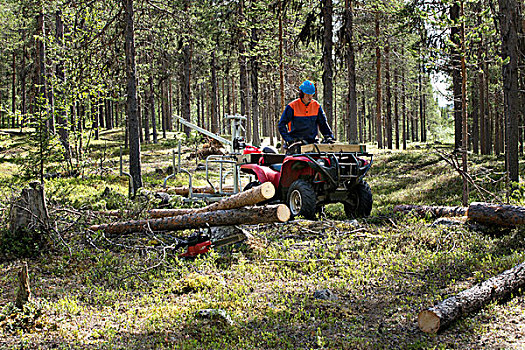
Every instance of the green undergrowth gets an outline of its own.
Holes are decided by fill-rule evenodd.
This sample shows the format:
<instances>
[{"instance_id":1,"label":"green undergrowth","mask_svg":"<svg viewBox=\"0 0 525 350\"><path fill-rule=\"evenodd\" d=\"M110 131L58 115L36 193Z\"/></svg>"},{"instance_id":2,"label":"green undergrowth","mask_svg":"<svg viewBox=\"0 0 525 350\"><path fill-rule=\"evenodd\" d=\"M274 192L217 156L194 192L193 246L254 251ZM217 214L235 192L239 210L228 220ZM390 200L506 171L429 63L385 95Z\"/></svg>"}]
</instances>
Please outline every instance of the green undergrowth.
<instances>
[{"instance_id":1,"label":"green undergrowth","mask_svg":"<svg viewBox=\"0 0 525 350\"><path fill-rule=\"evenodd\" d=\"M421 310L460 292L524 261L525 232L524 228L492 229L471 225L432 225L431 219L393 213L396 204L461 205L461 177L431 147L404 151L376 151L372 168L366 179L370 184L374 195L374 210L368 219L346 220L341 204L329 205L318 221L296 220L292 222L244 227L253 237L247 242L211 252L194 259L182 259L175 248L177 237L190 235L194 230L113 236L87 230L88 225L119 220L91 214L98 210L121 210L125 221L159 204L151 193L161 188L171 162L170 151L178 145L174 138L159 144L144 146L145 191L132 200L127 197L127 178L118 176L118 151L107 149L106 172L98 171L100 158L81 177L48 179L45 185L51 215L58 231L44 233L43 249L2 231L0 274L0 348L155 349L384 349L517 348L524 345L518 336L525 321L524 295L518 293L507 301L491 303L472 315L462 318L437 335L428 335L418 331L417 316ZM471 188L470 201L491 200L491 194L504 196L503 165L497 157L469 155L469 168L476 185L485 189L483 193ZM33 301L22 311L12 305L17 285L17 273L23 258L29 265ZM0 183L5 193L15 195L26 182L7 176ZM183 159L183 166L192 171L196 185L206 185L203 171L195 172L195 160ZM198 312L205 309L222 309L232 322L219 317L203 318ZM168 182L169 186L187 186L187 175L179 174ZM335 297L331 300L315 299L314 292L329 288ZM516 186L512 199L515 204L523 203L523 187ZM104 134L108 143L122 141L118 133ZM94 146L99 157L103 153L103 142ZM3 207L8 207L8 197L0 199ZM5 210L1 220L8 221Z\"/></svg>"}]
</instances>

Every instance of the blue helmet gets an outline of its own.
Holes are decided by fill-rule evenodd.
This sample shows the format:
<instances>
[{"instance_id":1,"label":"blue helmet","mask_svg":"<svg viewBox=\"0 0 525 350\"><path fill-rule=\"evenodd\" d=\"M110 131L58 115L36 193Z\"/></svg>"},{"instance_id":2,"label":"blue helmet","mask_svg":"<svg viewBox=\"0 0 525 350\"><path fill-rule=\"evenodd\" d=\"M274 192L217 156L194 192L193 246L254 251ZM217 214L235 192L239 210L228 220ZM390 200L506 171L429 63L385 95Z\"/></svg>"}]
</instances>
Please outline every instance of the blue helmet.
<instances>
[{"instance_id":1,"label":"blue helmet","mask_svg":"<svg viewBox=\"0 0 525 350\"><path fill-rule=\"evenodd\" d=\"M315 92L315 88L314 84L310 81L309 80L305 80L299 87L299 88L302 92L306 94L313 95Z\"/></svg>"}]
</instances>

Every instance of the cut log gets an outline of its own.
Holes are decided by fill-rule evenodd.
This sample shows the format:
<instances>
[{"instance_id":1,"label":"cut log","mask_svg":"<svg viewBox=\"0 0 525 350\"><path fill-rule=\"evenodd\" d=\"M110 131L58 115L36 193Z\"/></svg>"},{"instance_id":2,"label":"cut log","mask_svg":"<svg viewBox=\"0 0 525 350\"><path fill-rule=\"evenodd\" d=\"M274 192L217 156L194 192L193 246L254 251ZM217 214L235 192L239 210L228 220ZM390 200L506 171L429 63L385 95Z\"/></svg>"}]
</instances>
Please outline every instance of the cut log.
<instances>
[{"instance_id":1,"label":"cut log","mask_svg":"<svg viewBox=\"0 0 525 350\"><path fill-rule=\"evenodd\" d=\"M173 217L133 221L109 224L95 225L88 228L93 231L103 231L107 233L116 235L120 234L150 230L155 231L168 231L195 228L200 228L208 226L222 226L279 222L286 222L290 217L290 212L288 207L283 204L269 206L244 208L238 209L222 210L199 213L194 213Z\"/></svg>"},{"instance_id":2,"label":"cut log","mask_svg":"<svg viewBox=\"0 0 525 350\"><path fill-rule=\"evenodd\" d=\"M38 182L30 182L30 188L22 189L21 196L12 203L10 211L10 218L9 227L12 232L16 232L22 230L32 230L36 229L41 230L47 228L49 221L48 213L45 198L43 185Z\"/></svg>"},{"instance_id":3,"label":"cut log","mask_svg":"<svg viewBox=\"0 0 525 350\"><path fill-rule=\"evenodd\" d=\"M462 316L478 310L491 301L506 299L512 294L525 287L525 263L521 263L511 269L507 270L501 274L491 278L484 282L447 299L433 307L426 310L421 311L418 317L418 323L419 327L423 332L432 333L436 333L443 329Z\"/></svg>"},{"instance_id":4,"label":"cut log","mask_svg":"<svg viewBox=\"0 0 525 350\"><path fill-rule=\"evenodd\" d=\"M25 262L18 274L18 279L19 285L16 296L15 304L18 308L22 309L25 304L30 300L31 296L30 285L29 283L28 266Z\"/></svg>"},{"instance_id":5,"label":"cut log","mask_svg":"<svg viewBox=\"0 0 525 350\"><path fill-rule=\"evenodd\" d=\"M472 202L468 208L468 219L481 223L486 224L502 226L510 226L525 225L525 207L509 205L504 205L476 202Z\"/></svg>"},{"instance_id":6,"label":"cut log","mask_svg":"<svg viewBox=\"0 0 525 350\"><path fill-rule=\"evenodd\" d=\"M394 207L394 212L407 213L412 212L417 215L422 217L429 216L432 218L445 217L449 217L462 216L466 215L467 211L467 207L453 206L432 206L410 205L398 205Z\"/></svg>"},{"instance_id":7,"label":"cut log","mask_svg":"<svg viewBox=\"0 0 525 350\"><path fill-rule=\"evenodd\" d=\"M217 202L202 208L192 209L153 209L148 212L152 218L168 217L193 213L201 213L205 212L230 209L239 208L247 206L251 206L269 199L273 198L275 194L275 188L273 184L269 182L267 182L250 189L225 198Z\"/></svg>"}]
</instances>

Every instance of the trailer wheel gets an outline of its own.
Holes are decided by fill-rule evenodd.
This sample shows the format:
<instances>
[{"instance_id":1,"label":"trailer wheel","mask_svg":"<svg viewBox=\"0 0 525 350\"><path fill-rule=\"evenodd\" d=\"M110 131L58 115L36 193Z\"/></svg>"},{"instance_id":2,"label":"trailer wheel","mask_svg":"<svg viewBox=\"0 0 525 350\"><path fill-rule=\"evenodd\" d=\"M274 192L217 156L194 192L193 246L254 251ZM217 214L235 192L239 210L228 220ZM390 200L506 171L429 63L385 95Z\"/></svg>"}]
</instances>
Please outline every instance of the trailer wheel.
<instances>
[{"instance_id":1,"label":"trailer wheel","mask_svg":"<svg viewBox=\"0 0 525 350\"><path fill-rule=\"evenodd\" d=\"M287 204L290 209L292 217L295 217L300 215L305 217L307 219L315 219L317 197L315 192L311 184L303 180L295 180L290 187L287 194Z\"/></svg>"},{"instance_id":2,"label":"trailer wheel","mask_svg":"<svg viewBox=\"0 0 525 350\"><path fill-rule=\"evenodd\" d=\"M344 207L346 216L350 219L357 218L364 218L369 216L371 212L372 208L373 202L372 192L370 186L364 180L362 182L353 187L349 196L349 201L344 203Z\"/></svg>"}]
</instances>

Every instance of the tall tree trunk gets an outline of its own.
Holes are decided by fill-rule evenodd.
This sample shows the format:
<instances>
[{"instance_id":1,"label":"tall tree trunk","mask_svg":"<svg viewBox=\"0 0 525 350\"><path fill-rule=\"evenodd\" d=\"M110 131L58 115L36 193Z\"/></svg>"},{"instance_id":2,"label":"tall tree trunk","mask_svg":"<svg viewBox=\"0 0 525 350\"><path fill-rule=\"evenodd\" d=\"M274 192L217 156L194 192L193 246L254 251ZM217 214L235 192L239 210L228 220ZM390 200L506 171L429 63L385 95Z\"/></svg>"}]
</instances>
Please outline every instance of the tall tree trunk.
<instances>
[{"instance_id":1,"label":"tall tree trunk","mask_svg":"<svg viewBox=\"0 0 525 350\"><path fill-rule=\"evenodd\" d=\"M332 0L322 0L322 14L324 27L323 42L323 73L322 77L323 85L323 108L329 125L333 126L333 61L332 57L333 43L333 26L332 22L333 12Z\"/></svg>"},{"instance_id":2,"label":"tall tree trunk","mask_svg":"<svg viewBox=\"0 0 525 350\"><path fill-rule=\"evenodd\" d=\"M219 121L217 113L218 104L218 100L217 91L218 90L217 83L217 76L216 55L216 51L214 50L212 51L211 66L211 83L210 81L211 87L211 132L215 133L219 133Z\"/></svg>"},{"instance_id":3,"label":"tall tree trunk","mask_svg":"<svg viewBox=\"0 0 525 350\"><path fill-rule=\"evenodd\" d=\"M172 83L172 79L171 75L168 79L168 92L167 90L168 96L168 113L167 126L167 131L173 131L173 94Z\"/></svg>"},{"instance_id":4,"label":"tall tree trunk","mask_svg":"<svg viewBox=\"0 0 525 350\"><path fill-rule=\"evenodd\" d=\"M400 148L399 122L399 100L398 96L399 94L398 87L399 89L398 82L398 72L396 67L394 70L394 119L395 141L395 148L398 149Z\"/></svg>"},{"instance_id":5,"label":"tall tree trunk","mask_svg":"<svg viewBox=\"0 0 525 350\"><path fill-rule=\"evenodd\" d=\"M122 0L125 12L125 42L126 64L127 88L127 115L129 122L129 139L130 173L133 179L133 187L135 191L142 187L140 143L138 110L137 105L137 82L135 56L134 27L133 19L134 13L133 4L133 0Z\"/></svg>"},{"instance_id":6,"label":"tall tree trunk","mask_svg":"<svg viewBox=\"0 0 525 350\"><path fill-rule=\"evenodd\" d=\"M285 104L285 100L284 67L283 44L283 23L284 9L283 4L284 0L279 0L279 66L280 88L280 106L281 106L280 110L284 112ZM275 124L276 126L278 121L277 119Z\"/></svg>"},{"instance_id":7,"label":"tall tree trunk","mask_svg":"<svg viewBox=\"0 0 525 350\"><path fill-rule=\"evenodd\" d=\"M345 0L345 39L347 47L346 57L347 61L348 81L348 115L346 129L349 143L357 143L357 102L356 83L355 60L355 55L353 43L353 7L352 0ZM378 39L379 37L379 24L377 16L376 18L376 33Z\"/></svg>"},{"instance_id":8,"label":"tall tree trunk","mask_svg":"<svg viewBox=\"0 0 525 350\"><path fill-rule=\"evenodd\" d=\"M12 58L12 76L11 97L11 106L12 112L11 127L15 129L16 123L16 72L17 74L16 65L16 51L17 50L13 49Z\"/></svg>"},{"instance_id":9,"label":"tall tree trunk","mask_svg":"<svg viewBox=\"0 0 525 350\"><path fill-rule=\"evenodd\" d=\"M167 95L166 82L167 81L163 80L160 85L161 89L161 120L162 136L165 140L167 137L167 128L168 110Z\"/></svg>"},{"instance_id":10,"label":"tall tree trunk","mask_svg":"<svg viewBox=\"0 0 525 350\"><path fill-rule=\"evenodd\" d=\"M69 132L67 120L66 106L64 92L66 79L65 78L64 67L63 60L58 60L56 67L56 76L58 81L58 85L56 90L57 94L57 127L60 141L64 149L64 156L67 162L71 159L71 153L69 141ZM60 10L56 10L56 39L59 46L63 46L64 30L64 24L62 20L62 14Z\"/></svg>"},{"instance_id":11,"label":"tall tree trunk","mask_svg":"<svg viewBox=\"0 0 525 350\"><path fill-rule=\"evenodd\" d=\"M423 65L420 58L418 73L419 98L419 105L420 125L421 141L426 143L426 129L425 112L424 103L425 95L423 92ZM420 56L421 58L421 53Z\"/></svg>"},{"instance_id":12,"label":"tall tree trunk","mask_svg":"<svg viewBox=\"0 0 525 350\"><path fill-rule=\"evenodd\" d=\"M244 28L238 28L239 32L238 39L239 37L238 47L239 55L238 53L239 67L239 80L240 84L239 88L240 100L240 112L242 116L247 116L247 92L248 88L247 77L247 66L245 54L246 54L245 45L243 41L243 37ZM239 12L238 17L239 23L244 20L244 0L239 0Z\"/></svg>"},{"instance_id":13,"label":"tall tree trunk","mask_svg":"<svg viewBox=\"0 0 525 350\"><path fill-rule=\"evenodd\" d=\"M183 118L190 122L191 120L191 70L192 48L192 44L188 36L183 44L183 64L182 85L181 89L182 109ZM185 134L189 137L190 128L184 125L183 129ZM191 1L187 0L185 2L185 9L187 12Z\"/></svg>"},{"instance_id":14,"label":"tall tree trunk","mask_svg":"<svg viewBox=\"0 0 525 350\"><path fill-rule=\"evenodd\" d=\"M158 138L156 121L155 104L154 86L153 82L153 78L150 74L149 81L149 91L150 89L149 98L150 99L149 104L151 119L153 143L156 144L158 143Z\"/></svg>"},{"instance_id":15,"label":"tall tree trunk","mask_svg":"<svg viewBox=\"0 0 525 350\"><path fill-rule=\"evenodd\" d=\"M45 25L43 8L41 11L37 17L37 38L36 40L37 46L38 64L36 65L37 71L37 81L39 86L35 104L37 106L42 118L46 119L44 125L45 129L44 132L52 132L49 109L46 73L46 51L44 39L45 35Z\"/></svg>"},{"instance_id":16,"label":"tall tree trunk","mask_svg":"<svg viewBox=\"0 0 525 350\"><path fill-rule=\"evenodd\" d=\"M390 63L390 47L388 43L385 48L385 72L386 94L386 138L388 150L393 148L392 117L391 89Z\"/></svg>"},{"instance_id":17,"label":"tall tree trunk","mask_svg":"<svg viewBox=\"0 0 525 350\"><path fill-rule=\"evenodd\" d=\"M149 94L149 92L145 91L143 91L142 104L142 117L144 128L144 137L145 143L149 143L150 141L150 132L149 117L150 107L149 109L149 104L151 100Z\"/></svg>"},{"instance_id":18,"label":"tall tree trunk","mask_svg":"<svg viewBox=\"0 0 525 350\"><path fill-rule=\"evenodd\" d=\"M406 75L406 67L404 64L401 69L402 69L402 75L401 79L402 89L402 102L401 100L402 108L402 136L403 150L407 150L407 124L408 126L407 119L406 96L406 81L405 77ZM402 50L402 58L404 55L404 47Z\"/></svg>"},{"instance_id":19,"label":"tall tree trunk","mask_svg":"<svg viewBox=\"0 0 525 350\"><path fill-rule=\"evenodd\" d=\"M479 152L479 93L479 89L475 86L471 86L471 99L470 97L471 104L471 121L472 119L471 131L472 149L473 153L478 154Z\"/></svg>"},{"instance_id":20,"label":"tall tree trunk","mask_svg":"<svg viewBox=\"0 0 525 350\"><path fill-rule=\"evenodd\" d=\"M461 43L460 40L460 27L459 23L460 19L460 7L458 3L452 3L449 14L452 25L450 32L450 39L452 44L451 61L450 65L452 70L451 74L452 76L453 92L455 139L455 149L457 150L461 149L462 141L462 107L461 103L462 99L461 94L461 86L462 82L461 73L461 56L459 51Z\"/></svg>"},{"instance_id":21,"label":"tall tree trunk","mask_svg":"<svg viewBox=\"0 0 525 350\"><path fill-rule=\"evenodd\" d=\"M463 21L461 24L461 53L460 51L461 59L461 104L462 108L461 112L462 120L462 168L463 174L468 174L467 163L468 137L467 110L466 97L466 86L467 78L465 52L465 24ZM469 190L466 176L463 176L463 207L468 205ZM464 1L460 0L460 17L464 17Z\"/></svg>"},{"instance_id":22,"label":"tall tree trunk","mask_svg":"<svg viewBox=\"0 0 525 350\"><path fill-rule=\"evenodd\" d=\"M252 101L252 105L253 135L252 140L253 144L257 145L261 144L260 140L259 129L259 100L258 77L258 62L257 57L255 54L255 50L258 40L257 27L256 29L255 23L252 23L253 26L251 30L251 53L250 57L251 73L251 81Z\"/></svg>"},{"instance_id":23,"label":"tall tree trunk","mask_svg":"<svg viewBox=\"0 0 525 350\"><path fill-rule=\"evenodd\" d=\"M25 125L27 115L27 111L26 88L26 82L27 72L26 65L27 49L25 44L23 48L22 61L21 86L21 117L20 128L22 129Z\"/></svg>"},{"instance_id":24,"label":"tall tree trunk","mask_svg":"<svg viewBox=\"0 0 525 350\"><path fill-rule=\"evenodd\" d=\"M519 102L518 83L518 16L517 12L518 6L518 0L498 0L500 10L499 15L502 43L502 56L503 60L508 59L508 63L503 65L503 81L504 103L506 126L506 145L505 152L507 159L507 168L510 181L519 182L518 151L518 136L520 101Z\"/></svg>"},{"instance_id":25,"label":"tall tree trunk","mask_svg":"<svg viewBox=\"0 0 525 350\"><path fill-rule=\"evenodd\" d=\"M380 39L379 41L380 36L379 15L380 14L376 13L375 18L376 49L376 139L378 144L378 148L383 148L383 138L382 129L383 125L382 120L382 96L381 73L381 62Z\"/></svg>"}]
</instances>

